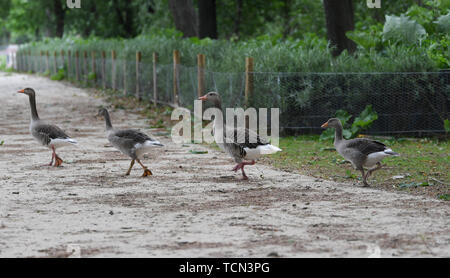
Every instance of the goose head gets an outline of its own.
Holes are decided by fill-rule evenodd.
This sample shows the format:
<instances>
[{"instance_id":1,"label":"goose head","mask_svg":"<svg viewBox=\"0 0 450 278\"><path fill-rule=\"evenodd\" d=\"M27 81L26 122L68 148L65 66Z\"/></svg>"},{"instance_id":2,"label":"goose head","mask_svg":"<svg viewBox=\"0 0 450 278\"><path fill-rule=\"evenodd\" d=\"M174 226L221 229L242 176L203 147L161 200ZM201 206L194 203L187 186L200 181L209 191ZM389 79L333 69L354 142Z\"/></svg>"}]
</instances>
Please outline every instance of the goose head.
<instances>
[{"instance_id":1,"label":"goose head","mask_svg":"<svg viewBox=\"0 0 450 278\"><path fill-rule=\"evenodd\" d=\"M197 99L204 101L208 101L212 103L216 107L221 107L221 100L220 95L216 92L210 92L202 96Z\"/></svg>"},{"instance_id":2,"label":"goose head","mask_svg":"<svg viewBox=\"0 0 450 278\"><path fill-rule=\"evenodd\" d=\"M339 119L337 118L330 118L328 121L321 125L322 128L342 128L342 125Z\"/></svg>"},{"instance_id":3,"label":"goose head","mask_svg":"<svg viewBox=\"0 0 450 278\"><path fill-rule=\"evenodd\" d=\"M101 108L96 115L96 117L102 117L104 118L109 114L107 109L105 108Z\"/></svg>"},{"instance_id":4,"label":"goose head","mask_svg":"<svg viewBox=\"0 0 450 278\"><path fill-rule=\"evenodd\" d=\"M27 88L17 91L17 93L21 93L25 94L29 96L35 96L35 91L31 88Z\"/></svg>"}]
</instances>

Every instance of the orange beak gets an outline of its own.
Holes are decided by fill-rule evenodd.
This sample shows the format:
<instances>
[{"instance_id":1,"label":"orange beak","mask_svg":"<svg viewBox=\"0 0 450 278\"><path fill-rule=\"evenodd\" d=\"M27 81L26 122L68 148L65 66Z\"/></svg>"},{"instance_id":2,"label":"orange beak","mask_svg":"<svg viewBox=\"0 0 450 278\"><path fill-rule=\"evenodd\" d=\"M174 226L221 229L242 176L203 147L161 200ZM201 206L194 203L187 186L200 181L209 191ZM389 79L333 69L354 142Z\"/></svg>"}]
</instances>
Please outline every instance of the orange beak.
<instances>
[{"instance_id":1,"label":"orange beak","mask_svg":"<svg viewBox=\"0 0 450 278\"><path fill-rule=\"evenodd\" d=\"M326 122L320 126L323 128L327 128L328 126L328 122Z\"/></svg>"},{"instance_id":2,"label":"orange beak","mask_svg":"<svg viewBox=\"0 0 450 278\"><path fill-rule=\"evenodd\" d=\"M17 91L17 93L24 93L24 89Z\"/></svg>"},{"instance_id":3,"label":"orange beak","mask_svg":"<svg viewBox=\"0 0 450 278\"><path fill-rule=\"evenodd\" d=\"M207 99L207 95L206 95L199 97L198 100L206 101Z\"/></svg>"}]
</instances>

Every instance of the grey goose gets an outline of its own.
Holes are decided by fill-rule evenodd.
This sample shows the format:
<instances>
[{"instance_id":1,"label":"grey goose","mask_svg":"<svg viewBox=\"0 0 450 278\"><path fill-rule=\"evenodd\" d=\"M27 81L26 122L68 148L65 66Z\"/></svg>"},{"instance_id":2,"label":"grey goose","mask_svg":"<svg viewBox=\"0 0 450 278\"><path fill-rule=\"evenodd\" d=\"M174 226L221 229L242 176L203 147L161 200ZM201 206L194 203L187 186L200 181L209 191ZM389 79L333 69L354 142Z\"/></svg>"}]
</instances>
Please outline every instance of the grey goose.
<instances>
[{"instance_id":1,"label":"grey goose","mask_svg":"<svg viewBox=\"0 0 450 278\"><path fill-rule=\"evenodd\" d=\"M36 107L36 95L35 91L31 88L26 88L17 92L22 93L28 96L31 110L31 114L30 131L33 137L41 144L51 149L52 151L52 157L51 162L47 165L51 167L55 159L54 167L58 167L62 165L63 161L56 153L56 149L61 147L65 145L72 145L77 144L77 141L71 138L62 130L58 126L49 124L39 118Z\"/></svg>"},{"instance_id":2,"label":"grey goose","mask_svg":"<svg viewBox=\"0 0 450 278\"><path fill-rule=\"evenodd\" d=\"M159 142L138 130L130 129L114 129L112 126L109 113L107 109L103 108L99 110L97 115L104 117L106 125L107 139L113 146L124 154L130 157L132 160L128 170L125 175L129 175L134 164L136 160L141 166L144 170L143 177L152 175L152 172L145 166L144 166L140 160L143 158L143 155L152 151L154 147L158 147L165 146Z\"/></svg>"},{"instance_id":3,"label":"grey goose","mask_svg":"<svg viewBox=\"0 0 450 278\"><path fill-rule=\"evenodd\" d=\"M385 157L392 156L398 156L400 155L382 143L377 141L363 138L358 138L349 140L343 139L343 126L339 119L335 118L331 118L320 127L325 128L335 128L335 136L334 145L338 153L348 161L352 163L353 167L361 172L364 186L370 186L367 182L368 177L375 171L380 169L382 167L381 162ZM364 167L369 168L366 174L364 171Z\"/></svg>"},{"instance_id":4,"label":"grey goose","mask_svg":"<svg viewBox=\"0 0 450 278\"><path fill-rule=\"evenodd\" d=\"M255 160L263 155L275 153L282 150L277 147L272 145L261 137L255 132L246 128L242 129L243 128L235 128L230 132L226 132L229 128L224 123L220 123L218 118L214 117L213 130L215 140L218 146L232 157L237 164L232 170L236 172L237 170L241 169L242 175L244 180L247 180L248 178L244 170L244 166L249 165L255 165ZM217 92L210 92L199 98L199 100L211 102L214 108L216 108L222 111L222 104L220 96ZM233 134L232 138L227 137L226 133ZM254 142L250 142L250 138L255 138Z\"/></svg>"}]
</instances>

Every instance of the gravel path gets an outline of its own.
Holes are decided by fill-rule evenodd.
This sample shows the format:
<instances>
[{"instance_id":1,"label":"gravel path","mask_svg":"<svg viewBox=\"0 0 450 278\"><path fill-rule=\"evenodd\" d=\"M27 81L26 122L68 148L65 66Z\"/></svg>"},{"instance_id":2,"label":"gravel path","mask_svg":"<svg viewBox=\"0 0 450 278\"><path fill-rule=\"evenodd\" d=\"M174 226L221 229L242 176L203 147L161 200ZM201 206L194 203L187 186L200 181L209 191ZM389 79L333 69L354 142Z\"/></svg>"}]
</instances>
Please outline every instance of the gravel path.
<instances>
[{"instance_id":1,"label":"gravel path","mask_svg":"<svg viewBox=\"0 0 450 278\"><path fill-rule=\"evenodd\" d=\"M394 257L450 257L450 215L449 202L319 180L309 177L275 170L261 164L248 167L249 182L240 181L240 175L230 171L233 166L231 159L221 152L209 149L207 154L192 154L189 150L205 150L201 145L176 146L159 130L146 130L146 121L134 114L126 115L123 110L112 111L112 122L118 127L135 127L156 135L167 147L158 149L144 161L154 173L153 177L141 178L142 170L138 165L128 177L123 177L130 162L125 156L109 146L104 134L104 123L93 117L104 100L90 96L86 91L64 83L29 75L0 73L0 140L5 142L0 148L0 257L64 257L68 256L97 257L232 257L260 257L270 256L293 257L366 257L371 256ZM49 162L52 152L36 143L29 133L29 106L27 97L14 92L25 87L35 88L40 117L58 125L79 142L79 146L62 149L58 153L65 162L61 168L39 166Z\"/></svg>"}]
</instances>

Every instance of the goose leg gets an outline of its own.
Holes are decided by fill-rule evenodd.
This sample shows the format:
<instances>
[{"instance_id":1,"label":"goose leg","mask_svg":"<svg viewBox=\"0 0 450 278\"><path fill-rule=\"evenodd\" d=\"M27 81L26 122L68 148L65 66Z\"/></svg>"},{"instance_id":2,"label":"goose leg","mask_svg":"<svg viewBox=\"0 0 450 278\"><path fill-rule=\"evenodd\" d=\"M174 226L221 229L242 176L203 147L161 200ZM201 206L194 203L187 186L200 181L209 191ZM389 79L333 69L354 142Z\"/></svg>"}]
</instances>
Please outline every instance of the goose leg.
<instances>
[{"instance_id":1,"label":"goose leg","mask_svg":"<svg viewBox=\"0 0 450 278\"><path fill-rule=\"evenodd\" d=\"M244 162L240 163L243 165L240 167L242 172L243 178L243 180L248 180L247 174L246 176L244 169L244 166L249 165L254 165L255 163L254 159L253 161L249 162Z\"/></svg>"},{"instance_id":2,"label":"goose leg","mask_svg":"<svg viewBox=\"0 0 450 278\"><path fill-rule=\"evenodd\" d=\"M243 163L241 163L243 162L239 163L232 169L232 171L236 171L235 172L243 167Z\"/></svg>"},{"instance_id":3,"label":"goose leg","mask_svg":"<svg viewBox=\"0 0 450 278\"><path fill-rule=\"evenodd\" d=\"M142 176L142 177L151 176L152 174L152 172L145 166L141 163L139 159L136 159L137 161L141 166L144 170L144 172Z\"/></svg>"},{"instance_id":4,"label":"goose leg","mask_svg":"<svg viewBox=\"0 0 450 278\"><path fill-rule=\"evenodd\" d=\"M55 151L54 147L52 145L52 155L51 162L48 164L43 165L46 166L52 166L53 164L54 159L56 154Z\"/></svg>"},{"instance_id":5,"label":"goose leg","mask_svg":"<svg viewBox=\"0 0 450 278\"><path fill-rule=\"evenodd\" d=\"M241 172L242 170L243 180L248 180L248 178L244 171L244 167L242 165Z\"/></svg>"},{"instance_id":6,"label":"goose leg","mask_svg":"<svg viewBox=\"0 0 450 278\"><path fill-rule=\"evenodd\" d=\"M367 175L365 175L364 170L362 167L360 170L362 174L363 183L364 187L368 187L370 185L368 184L366 178L367 180Z\"/></svg>"},{"instance_id":7,"label":"goose leg","mask_svg":"<svg viewBox=\"0 0 450 278\"><path fill-rule=\"evenodd\" d=\"M62 165L63 161L55 152L55 163L54 167L58 167Z\"/></svg>"},{"instance_id":8,"label":"goose leg","mask_svg":"<svg viewBox=\"0 0 450 278\"><path fill-rule=\"evenodd\" d=\"M380 162L378 162L376 167L373 168L368 170L367 174L366 175L366 179L369 178L370 175L377 170L380 170L378 169L382 168L382 166Z\"/></svg>"},{"instance_id":9,"label":"goose leg","mask_svg":"<svg viewBox=\"0 0 450 278\"><path fill-rule=\"evenodd\" d=\"M132 169L133 165L134 167L135 160L133 159L130 164L129 168L125 175L127 176L131 174L130 173Z\"/></svg>"},{"instance_id":10,"label":"goose leg","mask_svg":"<svg viewBox=\"0 0 450 278\"><path fill-rule=\"evenodd\" d=\"M53 163L53 158L55 158L55 162L54 167L58 167L62 165L63 161L56 153L55 148L52 144L52 148L53 154L52 161ZM51 164L50 165L51 167Z\"/></svg>"}]
</instances>

